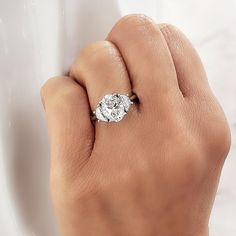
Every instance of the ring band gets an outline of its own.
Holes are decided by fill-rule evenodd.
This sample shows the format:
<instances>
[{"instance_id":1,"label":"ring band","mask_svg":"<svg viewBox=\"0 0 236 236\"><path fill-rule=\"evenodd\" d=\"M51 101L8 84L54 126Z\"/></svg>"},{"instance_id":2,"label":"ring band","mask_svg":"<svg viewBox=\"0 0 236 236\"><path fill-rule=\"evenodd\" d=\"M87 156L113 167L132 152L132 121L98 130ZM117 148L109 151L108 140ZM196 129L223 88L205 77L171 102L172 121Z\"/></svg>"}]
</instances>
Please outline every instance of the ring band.
<instances>
[{"instance_id":1,"label":"ring band","mask_svg":"<svg viewBox=\"0 0 236 236\"><path fill-rule=\"evenodd\" d=\"M130 108L130 107L133 103L133 100L137 97L135 96L137 95L133 94L131 96L117 93L113 93L113 94L106 94L98 104L91 118L94 121L113 122L117 122L121 121L128 112Z\"/></svg>"}]
</instances>

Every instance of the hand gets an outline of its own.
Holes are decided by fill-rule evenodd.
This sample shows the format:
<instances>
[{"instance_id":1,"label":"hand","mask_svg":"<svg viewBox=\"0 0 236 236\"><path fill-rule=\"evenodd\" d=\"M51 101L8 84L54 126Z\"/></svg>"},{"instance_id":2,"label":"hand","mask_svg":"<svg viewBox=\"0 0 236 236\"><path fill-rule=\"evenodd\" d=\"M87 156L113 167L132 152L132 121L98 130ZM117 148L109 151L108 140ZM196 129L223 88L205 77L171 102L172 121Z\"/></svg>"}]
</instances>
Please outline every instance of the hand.
<instances>
[{"instance_id":1,"label":"hand","mask_svg":"<svg viewBox=\"0 0 236 236\"><path fill-rule=\"evenodd\" d=\"M56 213L62 233L66 236L134 236L204 236L208 235L208 222L222 166L230 146L230 138L228 126L224 115L209 87L201 61L190 43L180 31L171 25L156 25L153 21L142 15L130 15L120 20L114 27L105 41L96 42L84 48L71 69L70 77L58 77L49 80L41 90L48 123L51 145L51 185ZM90 118L90 114L102 97L113 92L125 94L135 93L140 101L135 103L122 121L118 123L97 122L93 125Z\"/></svg>"}]
</instances>

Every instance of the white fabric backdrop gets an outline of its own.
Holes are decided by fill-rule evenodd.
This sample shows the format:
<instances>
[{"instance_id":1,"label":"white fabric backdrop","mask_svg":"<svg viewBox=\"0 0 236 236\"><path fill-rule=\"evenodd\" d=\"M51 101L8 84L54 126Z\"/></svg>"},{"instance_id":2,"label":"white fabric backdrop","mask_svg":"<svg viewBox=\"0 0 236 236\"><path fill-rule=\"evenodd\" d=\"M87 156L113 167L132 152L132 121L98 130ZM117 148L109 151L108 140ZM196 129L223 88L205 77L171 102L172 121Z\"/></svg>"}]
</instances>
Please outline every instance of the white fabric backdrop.
<instances>
[{"instance_id":1,"label":"white fabric backdrop","mask_svg":"<svg viewBox=\"0 0 236 236\"><path fill-rule=\"evenodd\" d=\"M176 25L186 33L198 50L203 60L212 86L225 111L231 126L232 134L232 147L231 152L224 168L210 224L211 236L236 236L236 162L234 158L236 151L236 84L234 70L236 66L236 0L141 0L137 1L129 0L68 0L0 0L0 191L0 235L13 236L54 236L58 235L54 221L48 188L49 154L46 128L39 96L39 88L47 78L66 71L81 47L92 41L103 39L109 31L113 24L123 15L130 13L145 13L160 22L168 22Z\"/></svg>"}]
</instances>

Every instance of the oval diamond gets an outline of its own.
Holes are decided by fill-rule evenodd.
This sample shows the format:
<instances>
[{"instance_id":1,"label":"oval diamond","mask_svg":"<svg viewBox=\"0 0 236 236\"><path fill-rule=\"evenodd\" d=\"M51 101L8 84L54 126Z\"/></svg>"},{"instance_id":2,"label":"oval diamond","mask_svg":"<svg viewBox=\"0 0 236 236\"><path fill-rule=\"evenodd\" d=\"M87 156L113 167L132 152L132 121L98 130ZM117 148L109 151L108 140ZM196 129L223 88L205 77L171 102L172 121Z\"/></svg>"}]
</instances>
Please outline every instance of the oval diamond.
<instances>
[{"instance_id":1,"label":"oval diamond","mask_svg":"<svg viewBox=\"0 0 236 236\"><path fill-rule=\"evenodd\" d=\"M118 122L122 120L127 113L130 107L133 103L127 95L123 95L115 93L113 94L109 94L103 97L103 98L99 103L95 111L96 118L100 121L109 122Z\"/></svg>"}]
</instances>

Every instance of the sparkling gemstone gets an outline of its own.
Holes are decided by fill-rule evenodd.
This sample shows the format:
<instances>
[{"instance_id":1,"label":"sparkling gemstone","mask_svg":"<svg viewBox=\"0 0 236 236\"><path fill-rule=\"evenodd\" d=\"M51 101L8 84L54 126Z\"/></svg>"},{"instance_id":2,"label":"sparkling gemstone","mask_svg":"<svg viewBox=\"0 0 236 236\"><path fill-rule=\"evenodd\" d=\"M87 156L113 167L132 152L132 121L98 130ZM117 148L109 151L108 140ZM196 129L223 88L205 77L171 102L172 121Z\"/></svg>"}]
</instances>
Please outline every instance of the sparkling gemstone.
<instances>
[{"instance_id":1,"label":"sparkling gemstone","mask_svg":"<svg viewBox=\"0 0 236 236\"><path fill-rule=\"evenodd\" d=\"M109 94L103 97L103 98L99 103L95 111L95 114L98 120L108 122L117 122L123 119L124 117L127 113L129 109L132 102L128 96L114 93L115 94Z\"/></svg>"},{"instance_id":2,"label":"sparkling gemstone","mask_svg":"<svg viewBox=\"0 0 236 236\"><path fill-rule=\"evenodd\" d=\"M95 114L98 120L108 122L107 118L104 117L100 108L101 107L97 107L96 111L95 109Z\"/></svg>"}]
</instances>

